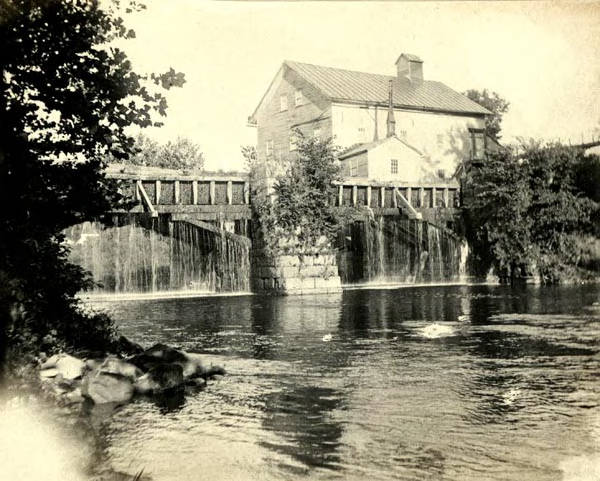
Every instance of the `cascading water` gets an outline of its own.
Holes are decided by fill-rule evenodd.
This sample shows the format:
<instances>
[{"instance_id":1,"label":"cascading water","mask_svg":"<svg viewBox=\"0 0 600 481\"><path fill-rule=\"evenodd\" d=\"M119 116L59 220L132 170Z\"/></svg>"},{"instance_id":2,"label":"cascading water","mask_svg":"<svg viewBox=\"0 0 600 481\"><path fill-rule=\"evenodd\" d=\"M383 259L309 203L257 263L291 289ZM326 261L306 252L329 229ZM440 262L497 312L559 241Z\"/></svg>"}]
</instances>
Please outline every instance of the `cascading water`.
<instances>
[{"instance_id":1,"label":"cascading water","mask_svg":"<svg viewBox=\"0 0 600 481\"><path fill-rule=\"evenodd\" d=\"M340 247L338 255L339 274L344 284L369 282L392 283L423 283L456 282L464 272L465 243L450 233L430 223L419 220L379 216L375 216L368 220L354 222L346 226L340 238Z\"/></svg>"},{"instance_id":2,"label":"cascading water","mask_svg":"<svg viewBox=\"0 0 600 481\"><path fill-rule=\"evenodd\" d=\"M170 222L168 218L152 218L131 215L115 217L113 226L107 227L97 222L87 222L73 227L66 231L66 241L71 249L70 260L91 272L95 281L101 285L93 290L98 293L153 293L169 291L212 292L241 292L249 290L249 243L239 242L237 236L214 229L208 230L188 222Z\"/></svg>"}]
</instances>

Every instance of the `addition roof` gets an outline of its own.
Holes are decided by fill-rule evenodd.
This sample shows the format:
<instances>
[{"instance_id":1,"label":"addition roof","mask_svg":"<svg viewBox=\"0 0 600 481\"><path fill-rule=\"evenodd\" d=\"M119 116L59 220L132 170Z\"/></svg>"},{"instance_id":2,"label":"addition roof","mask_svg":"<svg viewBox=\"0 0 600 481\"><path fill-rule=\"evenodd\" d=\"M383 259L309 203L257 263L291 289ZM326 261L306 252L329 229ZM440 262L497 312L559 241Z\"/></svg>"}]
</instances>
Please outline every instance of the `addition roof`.
<instances>
[{"instance_id":1,"label":"addition roof","mask_svg":"<svg viewBox=\"0 0 600 481\"><path fill-rule=\"evenodd\" d=\"M338 160L343 160L361 153L369 151L378 146L392 140L395 140L414 151L419 155L423 155L421 151L412 146L400 138L395 135L391 137L387 137L378 140L366 143L362 143L351 146L338 155Z\"/></svg>"},{"instance_id":2,"label":"addition roof","mask_svg":"<svg viewBox=\"0 0 600 481\"><path fill-rule=\"evenodd\" d=\"M407 78L347 70L309 64L286 60L283 64L290 68L320 91L325 97L334 102L380 105L386 106L388 102L389 80L393 80L393 107L429 111L484 115L491 114L488 110L461 94L440 82L426 80L419 82L412 81Z\"/></svg>"}]
</instances>

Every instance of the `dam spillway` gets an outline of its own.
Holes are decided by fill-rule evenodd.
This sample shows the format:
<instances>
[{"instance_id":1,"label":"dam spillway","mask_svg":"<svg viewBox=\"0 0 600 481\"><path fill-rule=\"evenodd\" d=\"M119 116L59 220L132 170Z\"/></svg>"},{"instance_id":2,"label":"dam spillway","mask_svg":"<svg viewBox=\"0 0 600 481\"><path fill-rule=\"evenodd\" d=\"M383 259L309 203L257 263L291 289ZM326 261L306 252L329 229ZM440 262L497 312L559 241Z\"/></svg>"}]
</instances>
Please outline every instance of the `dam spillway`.
<instances>
[{"instance_id":1,"label":"dam spillway","mask_svg":"<svg viewBox=\"0 0 600 481\"><path fill-rule=\"evenodd\" d=\"M72 227L65 232L67 243L71 249L70 260L89 271L98 285L94 288L93 293L156 293L170 291L189 292L244 292L249 290L249 243L236 241L235 236L215 229L206 229L189 222L173 222L162 216L153 218L141 215L120 215L115 217L112 225L106 226L98 222L87 222Z\"/></svg>"},{"instance_id":2,"label":"dam spillway","mask_svg":"<svg viewBox=\"0 0 600 481\"><path fill-rule=\"evenodd\" d=\"M457 282L465 275L466 249L465 242L447 230L426 221L380 215L347 224L338 237L338 269L343 284L366 283L374 282L379 283L402 284Z\"/></svg>"}]
</instances>

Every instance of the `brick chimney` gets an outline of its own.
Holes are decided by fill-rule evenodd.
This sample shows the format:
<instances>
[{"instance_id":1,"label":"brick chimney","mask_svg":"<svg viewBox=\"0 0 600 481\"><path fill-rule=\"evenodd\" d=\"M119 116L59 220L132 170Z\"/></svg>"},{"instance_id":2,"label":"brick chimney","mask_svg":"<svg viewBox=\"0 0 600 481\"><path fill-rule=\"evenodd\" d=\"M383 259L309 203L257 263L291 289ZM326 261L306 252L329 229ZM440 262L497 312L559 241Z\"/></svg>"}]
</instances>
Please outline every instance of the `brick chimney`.
<instances>
[{"instance_id":1,"label":"brick chimney","mask_svg":"<svg viewBox=\"0 0 600 481\"><path fill-rule=\"evenodd\" d=\"M397 73L398 78L406 77L412 82L418 83L423 81L423 61L416 55L406 53L402 53L396 61Z\"/></svg>"}]
</instances>

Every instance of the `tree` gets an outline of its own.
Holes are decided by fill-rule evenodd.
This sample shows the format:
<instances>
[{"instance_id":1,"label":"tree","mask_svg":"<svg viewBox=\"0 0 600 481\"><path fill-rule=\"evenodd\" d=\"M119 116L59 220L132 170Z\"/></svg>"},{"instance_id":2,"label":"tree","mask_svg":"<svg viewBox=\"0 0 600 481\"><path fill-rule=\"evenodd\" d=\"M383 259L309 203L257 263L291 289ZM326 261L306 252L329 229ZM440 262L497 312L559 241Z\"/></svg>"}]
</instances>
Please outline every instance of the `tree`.
<instances>
[{"instance_id":1,"label":"tree","mask_svg":"<svg viewBox=\"0 0 600 481\"><path fill-rule=\"evenodd\" d=\"M135 140L134 149L134 153L127 158L120 161L125 164L131 165L157 167L191 171L198 171L203 170L205 158L200 145L187 138L179 137L174 141L169 141L165 144L161 144L145 135L140 133ZM119 159L110 159L114 162L119 162Z\"/></svg>"},{"instance_id":2,"label":"tree","mask_svg":"<svg viewBox=\"0 0 600 481\"><path fill-rule=\"evenodd\" d=\"M479 91L471 88L464 93L467 97L490 111L492 115L486 117L486 134L498 142L501 137L500 133L501 129L502 116L508 111L510 104L497 93L486 89Z\"/></svg>"},{"instance_id":3,"label":"tree","mask_svg":"<svg viewBox=\"0 0 600 481\"><path fill-rule=\"evenodd\" d=\"M277 177L273 186L273 196L269 195L268 189L259 190L253 197L253 204L267 250L274 254L280 253L282 240L287 248L299 252L307 252L317 246L325 246L335 238L339 222L338 213L330 201L332 182L340 180L340 168L336 158L337 149L333 144L332 139L306 138L300 132L296 132L297 138L297 155L287 161L287 170ZM251 160L255 158L252 150L246 148L246 158ZM260 170L260 162L254 160L253 165Z\"/></svg>"},{"instance_id":4,"label":"tree","mask_svg":"<svg viewBox=\"0 0 600 481\"><path fill-rule=\"evenodd\" d=\"M591 217L596 207L594 200L586 196L576 184L576 168L586 157L581 150L556 143L541 145L535 144L526 146L521 157L530 169L529 187L532 194L529 215L532 220L532 241L536 245L538 253L537 263L540 274L545 282L555 282L560 280L566 270L577 265L581 254L578 239L592 229Z\"/></svg>"},{"instance_id":5,"label":"tree","mask_svg":"<svg viewBox=\"0 0 600 481\"><path fill-rule=\"evenodd\" d=\"M465 189L467 196L464 209L469 239L479 262L492 264L499 275L514 278L536 272L544 283L555 283L571 275L578 266L581 255L580 239L592 231L592 217L598 210L598 204L578 187L575 181L575 167L584 162L585 154L579 149L552 143L544 145L534 142L518 149L506 149L488 154L488 159L482 166L471 170L466 180Z\"/></svg>"},{"instance_id":6,"label":"tree","mask_svg":"<svg viewBox=\"0 0 600 481\"><path fill-rule=\"evenodd\" d=\"M593 155L582 155L576 165L574 174L575 176L574 180L577 187L583 194L596 202L600 202L600 156L591 154Z\"/></svg>"},{"instance_id":7,"label":"tree","mask_svg":"<svg viewBox=\"0 0 600 481\"><path fill-rule=\"evenodd\" d=\"M140 75L134 72L124 52L114 46L114 41L134 37L134 32L127 29L117 9L140 10L142 6L132 1L121 7L118 1L98 3L94 0L0 0L0 65L2 69L0 80L0 198L3 208L0 213L0 303L4 307L1 333L11 342L22 340L24 336L34 343L52 339L79 346L109 342L113 333L109 319L104 317L86 315L78 305L76 293L93 282L81 268L68 262L62 231L70 225L101 217L121 200L115 183L105 179L103 172L108 154L122 159L131 154L134 142L124 128L133 124L143 127L161 124L156 119L166 113L166 100L156 86L166 88L183 85L183 75L172 70L162 75Z\"/></svg>"},{"instance_id":8,"label":"tree","mask_svg":"<svg viewBox=\"0 0 600 481\"><path fill-rule=\"evenodd\" d=\"M531 221L527 214L530 203L530 192L528 188L528 175L512 151L507 149L489 154L488 159L481 167L471 170L466 180L464 191L469 193L468 201L464 204L468 240L473 248L476 265L474 270L482 275L492 264L497 274L503 277L516 277L532 263L531 238Z\"/></svg>"}]
</instances>

